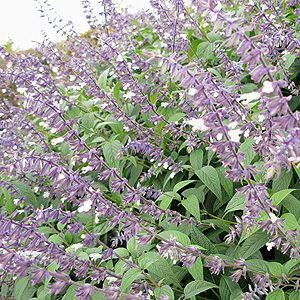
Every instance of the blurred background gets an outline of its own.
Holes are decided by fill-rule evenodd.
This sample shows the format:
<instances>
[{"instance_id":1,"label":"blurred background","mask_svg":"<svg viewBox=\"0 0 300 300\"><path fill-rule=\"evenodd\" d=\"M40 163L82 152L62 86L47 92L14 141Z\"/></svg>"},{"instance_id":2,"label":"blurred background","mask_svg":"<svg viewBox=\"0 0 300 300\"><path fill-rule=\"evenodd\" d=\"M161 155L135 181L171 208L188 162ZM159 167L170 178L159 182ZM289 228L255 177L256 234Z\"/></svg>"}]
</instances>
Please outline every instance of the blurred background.
<instances>
[{"instance_id":1,"label":"blurred background","mask_svg":"<svg viewBox=\"0 0 300 300\"><path fill-rule=\"evenodd\" d=\"M18 49L23 50L33 48L37 45L36 42L42 42L43 40L42 29L46 32L48 36L53 42L57 42L63 40L63 37L59 34L48 23L46 18L41 18L40 13L38 10L38 3L34 0L11 0L9 1L1 0L0 35L0 45L12 43L11 47L15 50ZM49 0L48 2L50 3L65 22L72 21L75 29L79 33L83 33L90 29L89 28L84 15L81 0ZM117 0L116 2L121 9L128 8L129 12L135 12L142 9L146 9L150 8L149 0ZM97 16L101 9L101 0L89 0L94 10L94 14Z\"/></svg>"}]
</instances>

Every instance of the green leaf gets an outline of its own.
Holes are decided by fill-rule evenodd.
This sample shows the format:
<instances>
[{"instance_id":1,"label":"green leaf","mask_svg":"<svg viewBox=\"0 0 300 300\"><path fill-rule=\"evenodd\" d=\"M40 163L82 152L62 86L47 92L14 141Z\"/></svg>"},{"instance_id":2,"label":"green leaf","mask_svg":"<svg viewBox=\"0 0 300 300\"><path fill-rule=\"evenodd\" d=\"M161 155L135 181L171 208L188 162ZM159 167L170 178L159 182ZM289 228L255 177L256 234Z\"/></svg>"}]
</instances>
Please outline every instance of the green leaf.
<instances>
[{"instance_id":1,"label":"green leaf","mask_svg":"<svg viewBox=\"0 0 300 300\"><path fill-rule=\"evenodd\" d=\"M82 118L82 125L90 129L92 129L94 126L94 114L92 113L86 113Z\"/></svg>"},{"instance_id":2,"label":"green leaf","mask_svg":"<svg viewBox=\"0 0 300 300\"><path fill-rule=\"evenodd\" d=\"M187 300L193 296L197 295L202 292L206 291L206 290L219 287L210 282L199 280L197 281L193 281L188 284L187 285L184 289L184 293Z\"/></svg>"},{"instance_id":3,"label":"green leaf","mask_svg":"<svg viewBox=\"0 0 300 300\"><path fill-rule=\"evenodd\" d=\"M119 92L120 94L120 89L122 85L122 81L118 81L115 85L113 90L113 94L116 101L121 107L124 107L121 98L120 100Z\"/></svg>"},{"instance_id":4,"label":"green leaf","mask_svg":"<svg viewBox=\"0 0 300 300\"><path fill-rule=\"evenodd\" d=\"M125 268L124 266L126 263L124 261L120 260L118 260L115 265L114 267L115 273L119 274L123 274L125 272Z\"/></svg>"},{"instance_id":5,"label":"green leaf","mask_svg":"<svg viewBox=\"0 0 300 300\"><path fill-rule=\"evenodd\" d=\"M196 171L197 176L200 178L200 179L222 203L222 194L221 189L220 182L217 171L211 166L206 166L201 169Z\"/></svg>"},{"instance_id":6,"label":"green leaf","mask_svg":"<svg viewBox=\"0 0 300 300\"><path fill-rule=\"evenodd\" d=\"M295 291L297 290L293 291L289 296L289 300L299 300L300 298L300 290Z\"/></svg>"},{"instance_id":7,"label":"green leaf","mask_svg":"<svg viewBox=\"0 0 300 300\"><path fill-rule=\"evenodd\" d=\"M191 151L190 158L191 166L192 166L194 170L200 170L202 168L203 160L203 150L199 149L192 152Z\"/></svg>"},{"instance_id":8,"label":"green leaf","mask_svg":"<svg viewBox=\"0 0 300 300\"><path fill-rule=\"evenodd\" d=\"M106 121L108 122L103 122L99 123L101 122L97 123L96 129L97 128L98 128L102 126L111 125L120 125L120 123L118 122Z\"/></svg>"},{"instance_id":9,"label":"green leaf","mask_svg":"<svg viewBox=\"0 0 300 300\"><path fill-rule=\"evenodd\" d=\"M38 228L38 232L40 233L51 234L56 233L56 230L50 227L42 226Z\"/></svg>"},{"instance_id":10,"label":"green leaf","mask_svg":"<svg viewBox=\"0 0 300 300\"><path fill-rule=\"evenodd\" d=\"M49 293L49 289L45 286L40 286L37 292L38 295L37 300L44 300L49 299L49 300L51 299L51 295Z\"/></svg>"},{"instance_id":11,"label":"green leaf","mask_svg":"<svg viewBox=\"0 0 300 300\"><path fill-rule=\"evenodd\" d=\"M237 191L228 203L225 209L226 215L229 212L239 210L243 210L245 206L245 202L246 198L245 199L245 194L241 194L239 195Z\"/></svg>"},{"instance_id":12,"label":"green leaf","mask_svg":"<svg viewBox=\"0 0 300 300\"><path fill-rule=\"evenodd\" d=\"M282 205L290 212L295 216L297 220L300 218L300 203L299 199L298 199L292 195L287 195L283 201L282 200Z\"/></svg>"},{"instance_id":13,"label":"green leaf","mask_svg":"<svg viewBox=\"0 0 300 300\"><path fill-rule=\"evenodd\" d=\"M294 62L296 57L294 53L293 55L292 53L290 54L286 54L284 55L285 61L285 68L288 68L286 69L290 68L290 67L293 63Z\"/></svg>"},{"instance_id":14,"label":"green leaf","mask_svg":"<svg viewBox=\"0 0 300 300\"><path fill-rule=\"evenodd\" d=\"M200 211L199 202L198 198L194 195L189 195L187 198L187 199L182 200L181 203L187 211L191 213L194 217L195 215L196 220L200 221Z\"/></svg>"},{"instance_id":15,"label":"green leaf","mask_svg":"<svg viewBox=\"0 0 300 300\"><path fill-rule=\"evenodd\" d=\"M14 211L15 210L15 206L13 202L13 198L12 200L11 196L7 197L6 196L5 207L9 215L11 215Z\"/></svg>"},{"instance_id":16,"label":"green leaf","mask_svg":"<svg viewBox=\"0 0 300 300\"><path fill-rule=\"evenodd\" d=\"M277 192L284 189L288 189L289 186L292 178L293 172L287 172L287 170L286 169L282 169L281 172L281 174L279 178L273 181L272 188L273 191L276 192Z\"/></svg>"},{"instance_id":17,"label":"green leaf","mask_svg":"<svg viewBox=\"0 0 300 300\"><path fill-rule=\"evenodd\" d=\"M238 152L244 153L246 154L245 157L244 163L245 167L249 165L255 156L256 154L253 149L253 146L251 146L255 143L254 139L247 138L240 146L240 148Z\"/></svg>"},{"instance_id":18,"label":"green leaf","mask_svg":"<svg viewBox=\"0 0 300 300\"><path fill-rule=\"evenodd\" d=\"M281 216L282 219L286 219L285 220L284 224L285 232L289 229L295 230L296 228L298 233L300 232L300 226L295 217L292 213L286 213Z\"/></svg>"},{"instance_id":19,"label":"green leaf","mask_svg":"<svg viewBox=\"0 0 300 300\"><path fill-rule=\"evenodd\" d=\"M29 276L25 277L18 278L15 280L15 284L13 290L13 298L21 300L27 300L31 298L36 291L36 288L30 285L29 282Z\"/></svg>"},{"instance_id":20,"label":"green leaf","mask_svg":"<svg viewBox=\"0 0 300 300\"><path fill-rule=\"evenodd\" d=\"M133 268L131 269L130 269L124 274L120 288L121 292L126 292L127 289L133 282L141 273L141 271L139 269Z\"/></svg>"},{"instance_id":21,"label":"green leaf","mask_svg":"<svg viewBox=\"0 0 300 300\"><path fill-rule=\"evenodd\" d=\"M104 294L103 293L96 290L95 290L93 294L92 296L91 294L91 299L94 300L104 300ZM107 300L107 298L105 298L105 300Z\"/></svg>"},{"instance_id":22,"label":"green leaf","mask_svg":"<svg viewBox=\"0 0 300 300\"><path fill-rule=\"evenodd\" d=\"M105 90L106 92L108 91L107 84L107 79L109 71L109 68L107 69L101 73L97 81L98 84L100 88Z\"/></svg>"},{"instance_id":23,"label":"green leaf","mask_svg":"<svg viewBox=\"0 0 300 300\"><path fill-rule=\"evenodd\" d=\"M208 42L203 42L199 44L197 48L197 54L200 58L204 57L205 52L208 46L210 46L210 43Z\"/></svg>"},{"instance_id":24,"label":"green leaf","mask_svg":"<svg viewBox=\"0 0 300 300\"><path fill-rule=\"evenodd\" d=\"M13 291L13 297L19 299L21 299L21 297L24 291L29 284L29 276L25 277L20 277L15 280L15 283Z\"/></svg>"},{"instance_id":25,"label":"green leaf","mask_svg":"<svg viewBox=\"0 0 300 300\"><path fill-rule=\"evenodd\" d=\"M137 166L133 166L130 172L130 176L129 181L128 180L129 185L134 186L142 172L143 168L143 166L139 164L135 165Z\"/></svg>"},{"instance_id":26,"label":"green leaf","mask_svg":"<svg viewBox=\"0 0 300 300\"><path fill-rule=\"evenodd\" d=\"M219 71L214 68L207 68L207 72L208 71L217 76L221 78L222 78L222 76L219 72Z\"/></svg>"},{"instance_id":27,"label":"green leaf","mask_svg":"<svg viewBox=\"0 0 300 300\"><path fill-rule=\"evenodd\" d=\"M277 289L267 295L266 300L285 300L285 296L283 290L281 289Z\"/></svg>"},{"instance_id":28,"label":"green leaf","mask_svg":"<svg viewBox=\"0 0 300 300\"><path fill-rule=\"evenodd\" d=\"M154 104L156 103L157 99L160 94L161 93L152 94L151 92L148 97L150 102Z\"/></svg>"},{"instance_id":29,"label":"green leaf","mask_svg":"<svg viewBox=\"0 0 300 300\"><path fill-rule=\"evenodd\" d=\"M25 183L17 181L12 181L13 185L18 189L21 195L26 197L27 202L31 204L36 208L40 207L33 192L31 188L30 187L25 185Z\"/></svg>"},{"instance_id":30,"label":"green leaf","mask_svg":"<svg viewBox=\"0 0 300 300\"><path fill-rule=\"evenodd\" d=\"M137 240L136 242L136 238L134 235L132 238L131 237L127 243L127 247L128 251L132 254L137 249L138 245Z\"/></svg>"},{"instance_id":31,"label":"green leaf","mask_svg":"<svg viewBox=\"0 0 300 300\"><path fill-rule=\"evenodd\" d=\"M247 260L246 263L250 270L251 269L252 269L256 271L262 272L269 273L269 262L261 259L249 259L251 260Z\"/></svg>"},{"instance_id":32,"label":"green leaf","mask_svg":"<svg viewBox=\"0 0 300 300\"><path fill-rule=\"evenodd\" d=\"M205 196L203 191L199 188L190 188L185 190L181 193L184 197L188 198L186 197L189 197L191 195L195 195L197 198L199 202L203 203L205 199Z\"/></svg>"},{"instance_id":33,"label":"green leaf","mask_svg":"<svg viewBox=\"0 0 300 300\"><path fill-rule=\"evenodd\" d=\"M215 154L215 152L210 150L208 151L207 160L207 165L209 165L211 161Z\"/></svg>"},{"instance_id":34,"label":"green leaf","mask_svg":"<svg viewBox=\"0 0 300 300\"><path fill-rule=\"evenodd\" d=\"M78 287L73 285L71 285L67 290L64 296L63 296L62 300L72 300L76 299L76 293L78 292L75 292L75 289L78 289Z\"/></svg>"},{"instance_id":35,"label":"green leaf","mask_svg":"<svg viewBox=\"0 0 300 300\"><path fill-rule=\"evenodd\" d=\"M277 276L282 276L283 270L284 270L284 266L281 264L277 262L269 262L269 267L268 265L271 274Z\"/></svg>"},{"instance_id":36,"label":"green leaf","mask_svg":"<svg viewBox=\"0 0 300 300\"><path fill-rule=\"evenodd\" d=\"M218 251L215 246L206 236L206 235L201 232L197 227L193 225L192 227L191 234L191 240L192 244L195 244L202 247L207 250L203 250L202 252L208 255L209 254L213 254L218 253Z\"/></svg>"},{"instance_id":37,"label":"green leaf","mask_svg":"<svg viewBox=\"0 0 300 300\"><path fill-rule=\"evenodd\" d=\"M221 185L224 189L230 198L233 196L233 183L232 179L226 177L226 175L227 175L225 170L224 167L218 167L220 168L216 168L216 170L218 174Z\"/></svg>"},{"instance_id":38,"label":"green leaf","mask_svg":"<svg viewBox=\"0 0 300 300\"><path fill-rule=\"evenodd\" d=\"M167 295L168 296L170 300L174 300L174 295L173 291L170 286L166 285L162 285L164 286L158 287L154 290L154 294L156 298L161 298L163 295L163 293Z\"/></svg>"},{"instance_id":39,"label":"green leaf","mask_svg":"<svg viewBox=\"0 0 300 300\"><path fill-rule=\"evenodd\" d=\"M131 156L127 157L127 161L128 160L135 166L133 167L137 167L137 162L135 157Z\"/></svg>"},{"instance_id":40,"label":"green leaf","mask_svg":"<svg viewBox=\"0 0 300 300\"><path fill-rule=\"evenodd\" d=\"M222 300L230 300L231 296L233 300L235 298L242 292L242 291L238 283L234 281L228 276L222 276L221 281L220 279L219 289L220 295Z\"/></svg>"},{"instance_id":41,"label":"green leaf","mask_svg":"<svg viewBox=\"0 0 300 300\"><path fill-rule=\"evenodd\" d=\"M285 190L281 190L273 194L271 198L273 199L273 204L276 205L280 204L282 200L284 200L288 194L289 195L292 192L296 190L294 189L283 189Z\"/></svg>"},{"instance_id":42,"label":"green leaf","mask_svg":"<svg viewBox=\"0 0 300 300\"><path fill-rule=\"evenodd\" d=\"M197 48L200 42L204 40L197 39L195 40L191 43L190 49L189 47L188 53L189 57L193 57L195 54L196 52L197 54Z\"/></svg>"},{"instance_id":43,"label":"green leaf","mask_svg":"<svg viewBox=\"0 0 300 300\"><path fill-rule=\"evenodd\" d=\"M174 186L173 191L175 193L184 187L190 184L191 183L195 182L197 180L183 180L185 181L181 181Z\"/></svg>"},{"instance_id":44,"label":"green leaf","mask_svg":"<svg viewBox=\"0 0 300 300\"><path fill-rule=\"evenodd\" d=\"M184 117L186 116L186 113L176 113L174 114L168 118L169 123L170 122L174 122L179 121Z\"/></svg>"},{"instance_id":45,"label":"green leaf","mask_svg":"<svg viewBox=\"0 0 300 300\"><path fill-rule=\"evenodd\" d=\"M114 250L116 253L124 258L129 257L129 251L125 248L122 247L118 248L114 249ZM113 254L113 258L116 258L115 254L114 256Z\"/></svg>"},{"instance_id":46,"label":"green leaf","mask_svg":"<svg viewBox=\"0 0 300 300\"><path fill-rule=\"evenodd\" d=\"M210 41L212 42L210 43L213 43L217 41L220 41L222 39L220 35L220 34L214 32L210 32L206 35L208 36Z\"/></svg>"},{"instance_id":47,"label":"green leaf","mask_svg":"<svg viewBox=\"0 0 300 300\"><path fill-rule=\"evenodd\" d=\"M146 71L139 76L138 80L142 79L146 74L156 69L160 69L160 67L154 67Z\"/></svg>"},{"instance_id":48,"label":"green leaf","mask_svg":"<svg viewBox=\"0 0 300 300\"><path fill-rule=\"evenodd\" d=\"M59 231L61 231L68 225L66 223L62 223L62 221L60 221L57 223L57 227Z\"/></svg>"},{"instance_id":49,"label":"green leaf","mask_svg":"<svg viewBox=\"0 0 300 300\"><path fill-rule=\"evenodd\" d=\"M72 243L73 235L68 229L65 233L65 236L64 237L67 243L70 244Z\"/></svg>"},{"instance_id":50,"label":"green leaf","mask_svg":"<svg viewBox=\"0 0 300 300\"><path fill-rule=\"evenodd\" d=\"M296 173L298 177L299 180L300 178L300 168L299 168L294 164L293 163L293 168Z\"/></svg>"},{"instance_id":51,"label":"green leaf","mask_svg":"<svg viewBox=\"0 0 300 300\"><path fill-rule=\"evenodd\" d=\"M240 251L240 255L245 259L246 259L256 252L268 242L268 236L266 232L262 232L258 231L260 232L256 232L246 239L246 240L243 244Z\"/></svg>"},{"instance_id":52,"label":"green leaf","mask_svg":"<svg viewBox=\"0 0 300 300\"><path fill-rule=\"evenodd\" d=\"M295 260L296 259L292 259L288 261L284 264L284 266L283 273L286 274L288 274L293 267L295 267L298 263L299 265L299 261Z\"/></svg>"},{"instance_id":53,"label":"green leaf","mask_svg":"<svg viewBox=\"0 0 300 300\"><path fill-rule=\"evenodd\" d=\"M105 159L109 166L118 168L120 159L118 158L116 158L116 153L122 149L122 146L119 141L115 140L114 141L106 143L103 148L103 154L105 158Z\"/></svg>"},{"instance_id":54,"label":"green leaf","mask_svg":"<svg viewBox=\"0 0 300 300\"><path fill-rule=\"evenodd\" d=\"M170 230L168 231L164 231L160 233L159 232L159 236L168 240L170 240L170 236L177 237L176 242L178 242L182 244L184 246L192 244L188 236L185 234L179 231L174 230Z\"/></svg>"},{"instance_id":55,"label":"green leaf","mask_svg":"<svg viewBox=\"0 0 300 300\"><path fill-rule=\"evenodd\" d=\"M48 264L47 269L51 272L53 272L59 268L59 266L56 261L53 261L49 266ZM45 278L45 285L47 286L49 283L52 277L53 276L49 276L49 278Z\"/></svg>"},{"instance_id":56,"label":"green leaf","mask_svg":"<svg viewBox=\"0 0 300 300\"><path fill-rule=\"evenodd\" d=\"M63 95L66 95L67 93L65 86L61 83L57 83L56 86Z\"/></svg>"},{"instance_id":57,"label":"green leaf","mask_svg":"<svg viewBox=\"0 0 300 300\"><path fill-rule=\"evenodd\" d=\"M258 88L256 84L252 83L245 83L247 84L242 84L244 85L240 88L242 88L242 92L245 93L250 93L256 90L258 89L256 88Z\"/></svg>"},{"instance_id":58,"label":"green leaf","mask_svg":"<svg viewBox=\"0 0 300 300\"><path fill-rule=\"evenodd\" d=\"M80 109L78 107L72 106L67 110L67 115L71 117L72 118L78 117L80 113Z\"/></svg>"},{"instance_id":59,"label":"green leaf","mask_svg":"<svg viewBox=\"0 0 300 300\"><path fill-rule=\"evenodd\" d=\"M200 257L198 257L196 261L192 267L187 267L187 268L189 272L195 280L202 280L204 279L203 272L203 267L202 258Z\"/></svg>"},{"instance_id":60,"label":"green leaf","mask_svg":"<svg viewBox=\"0 0 300 300\"><path fill-rule=\"evenodd\" d=\"M154 273L156 275L161 279L165 278L168 281L172 283L178 287L181 288L180 284L177 278L171 268L168 262L158 254L154 252L149 252L141 255L138 260L139 264L139 267L143 269L147 269L150 273Z\"/></svg>"},{"instance_id":61,"label":"green leaf","mask_svg":"<svg viewBox=\"0 0 300 300\"><path fill-rule=\"evenodd\" d=\"M204 58L208 59L212 57L213 57L213 55L214 45L210 43L206 49L205 50L203 56Z\"/></svg>"}]
</instances>

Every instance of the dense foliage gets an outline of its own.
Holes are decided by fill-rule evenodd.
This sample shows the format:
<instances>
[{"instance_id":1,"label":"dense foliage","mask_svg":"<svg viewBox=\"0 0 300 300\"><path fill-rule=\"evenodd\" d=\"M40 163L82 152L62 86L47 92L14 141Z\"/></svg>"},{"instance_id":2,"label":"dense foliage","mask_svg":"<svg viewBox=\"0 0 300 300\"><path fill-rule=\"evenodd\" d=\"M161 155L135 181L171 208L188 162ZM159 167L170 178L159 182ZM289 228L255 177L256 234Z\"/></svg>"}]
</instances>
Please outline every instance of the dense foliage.
<instances>
[{"instance_id":1,"label":"dense foliage","mask_svg":"<svg viewBox=\"0 0 300 300\"><path fill-rule=\"evenodd\" d=\"M134 14L117 10L111 0L99 1L99 12L93 12L88 0L81 0L91 31L84 35L76 35L70 22L65 24L47 1L39 1L39 11L68 40L58 45L46 39L32 54L13 53L4 47L0 48L1 57L5 61L0 72L1 97L0 134L0 208L0 273L1 299L81 299L206 299L239 300L243 299L292 300L300 299L299 283L300 279L300 140L299 85L300 79L299 0L232 1L196 0L186 3L182 0L150 0L153 10Z\"/></svg>"}]
</instances>

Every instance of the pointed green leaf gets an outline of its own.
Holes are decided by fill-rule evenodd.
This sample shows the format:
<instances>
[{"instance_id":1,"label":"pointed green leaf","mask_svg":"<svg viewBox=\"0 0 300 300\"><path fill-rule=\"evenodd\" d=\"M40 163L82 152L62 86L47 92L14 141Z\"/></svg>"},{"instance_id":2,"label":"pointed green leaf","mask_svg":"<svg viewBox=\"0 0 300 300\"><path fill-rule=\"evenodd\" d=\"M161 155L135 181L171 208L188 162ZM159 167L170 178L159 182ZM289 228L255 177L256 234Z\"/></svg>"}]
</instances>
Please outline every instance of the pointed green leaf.
<instances>
[{"instance_id":1,"label":"pointed green leaf","mask_svg":"<svg viewBox=\"0 0 300 300\"><path fill-rule=\"evenodd\" d=\"M170 266L168 262L158 254L154 252L143 253L139 258L139 267L143 269L147 269L150 273L154 273L156 275L161 279L164 279L172 283L176 286L180 288L181 288L180 284L176 276Z\"/></svg>"},{"instance_id":2,"label":"pointed green leaf","mask_svg":"<svg viewBox=\"0 0 300 300\"><path fill-rule=\"evenodd\" d=\"M293 267L295 267L298 263L299 265L299 261L295 260L296 259L292 259L288 261L284 264L284 266L283 273L286 274L288 274Z\"/></svg>"},{"instance_id":3,"label":"pointed green leaf","mask_svg":"<svg viewBox=\"0 0 300 300\"><path fill-rule=\"evenodd\" d=\"M108 165L112 167L118 167L120 159L116 157L117 152L121 150L122 148L122 146L119 141L114 140L114 141L106 143L103 148L103 154Z\"/></svg>"},{"instance_id":4,"label":"pointed green leaf","mask_svg":"<svg viewBox=\"0 0 300 300\"><path fill-rule=\"evenodd\" d=\"M246 259L256 252L268 242L268 236L266 232L262 232L260 231L253 234L248 238L246 240L243 244L240 251L240 255L245 259Z\"/></svg>"},{"instance_id":5,"label":"pointed green leaf","mask_svg":"<svg viewBox=\"0 0 300 300\"><path fill-rule=\"evenodd\" d=\"M191 166L192 166L194 170L200 170L202 168L203 160L203 150L199 149L198 149L195 151L191 152L190 157Z\"/></svg>"},{"instance_id":6,"label":"pointed green leaf","mask_svg":"<svg viewBox=\"0 0 300 300\"><path fill-rule=\"evenodd\" d=\"M246 153L244 163L245 167L249 165L255 156L256 154L253 149L253 143L255 143L254 139L247 138L240 146L239 152Z\"/></svg>"},{"instance_id":7,"label":"pointed green leaf","mask_svg":"<svg viewBox=\"0 0 300 300\"><path fill-rule=\"evenodd\" d=\"M200 43L197 47L197 54L200 58L203 57L208 46L210 46L210 43L208 42L204 42Z\"/></svg>"},{"instance_id":8,"label":"pointed green leaf","mask_svg":"<svg viewBox=\"0 0 300 300\"><path fill-rule=\"evenodd\" d=\"M192 227L191 236L191 240L192 244L195 244L200 246L207 250L202 251L206 254L218 253L218 251L215 246L197 227L193 225Z\"/></svg>"},{"instance_id":9,"label":"pointed green leaf","mask_svg":"<svg viewBox=\"0 0 300 300\"><path fill-rule=\"evenodd\" d=\"M220 168L216 168L219 178L221 185L224 189L230 198L233 196L233 183L232 179L226 177L227 174L224 168L225 167L218 167Z\"/></svg>"},{"instance_id":10,"label":"pointed green leaf","mask_svg":"<svg viewBox=\"0 0 300 300\"><path fill-rule=\"evenodd\" d=\"M193 276L194 280L202 280L204 279L203 272L203 267L202 258L200 257L198 257L196 261L192 267L187 267L188 270L191 275Z\"/></svg>"},{"instance_id":11,"label":"pointed green leaf","mask_svg":"<svg viewBox=\"0 0 300 300\"><path fill-rule=\"evenodd\" d=\"M246 198L245 199L245 194L241 194L239 195L237 191L228 203L225 209L226 215L229 212L239 210L243 210L245 206L245 202Z\"/></svg>"},{"instance_id":12,"label":"pointed green leaf","mask_svg":"<svg viewBox=\"0 0 300 300\"><path fill-rule=\"evenodd\" d=\"M197 176L199 177L201 181L205 184L218 199L222 202L222 194L221 189L220 182L217 171L211 166L206 166L201 169L196 171Z\"/></svg>"},{"instance_id":13,"label":"pointed green leaf","mask_svg":"<svg viewBox=\"0 0 300 300\"><path fill-rule=\"evenodd\" d=\"M92 129L94 126L94 114L92 113L86 113L82 118L82 125L90 129Z\"/></svg>"},{"instance_id":14,"label":"pointed green leaf","mask_svg":"<svg viewBox=\"0 0 300 300\"><path fill-rule=\"evenodd\" d=\"M220 279L219 289L220 295L222 300L230 300L230 298L234 299L235 298L240 294L242 293L242 291L238 283L232 280L232 278L228 276L222 276L221 281Z\"/></svg>"},{"instance_id":15,"label":"pointed green leaf","mask_svg":"<svg viewBox=\"0 0 300 300\"><path fill-rule=\"evenodd\" d=\"M197 280L199 281L193 281L188 284L187 285L184 289L184 293L187 300L193 296L197 295L202 292L206 291L206 290L219 287L214 284L210 282L204 281Z\"/></svg>"},{"instance_id":16,"label":"pointed green leaf","mask_svg":"<svg viewBox=\"0 0 300 300\"><path fill-rule=\"evenodd\" d=\"M268 273L270 272L269 269L269 262L261 259L249 259L251 260L247 260L246 263L250 270L251 269L252 269L256 271Z\"/></svg>"},{"instance_id":17,"label":"pointed green leaf","mask_svg":"<svg viewBox=\"0 0 300 300\"><path fill-rule=\"evenodd\" d=\"M281 289L277 289L267 295L266 300L285 300L285 296L283 290Z\"/></svg>"},{"instance_id":18,"label":"pointed green leaf","mask_svg":"<svg viewBox=\"0 0 300 300\"><path fill-rule=\"evenodd\" d=\"M158 287L154 290L154 293L155 297L161 299L161 298L163 295L163 293L169 297L169 300L174 300L174 295L173 291L170 286L166 285L162 285L164 286Z\"/></svg>"},{"instance_id":19,"label":"pointed green leaf","mask_svg":"<svg viewBox=\"0 0 300 300\"><path fill-rule=\"evenodd\" d=\"M183 195L183 196L187 198L188 197L191 195L195 195L197 198L199 202L203 203L205 199L205 195L203 191L199 188L191 188L187 189L180 193Z\"/></svg>"},{"instance_id":20,"label":"pointed green leaf","mask_svg":"<svg viewBox=\"0 0 300 300\"><path fill-rule=\"evenodd\" d=\"M116 83L113 90L113 94L116 101L121 107L124 107L121 98L120 100L119 92L120 94L120 89L122 85L122 81L120 81Z\"/></svg>"},{"instance_id":21,"label":"pointed green leaf","mask_svg":"<svg viewBox=\"0 0 300 300\"><path fill-rule=\"evenodd\" d=\"M12 181L13 185L18 189L21 195L26 197L26 201L31 204L36 208L40 207L36 199L35 195L32 190L29 186L25 185L25 183L18 181Z\"/></svg>"},{"instance_id":22,"label":"pointed green leaf","mask_svg":"<svg viewBox=\"0 0 300 300\"><path fill-rule=\"evenodd\" d=\"M187 198L187 199L182 200L181 203L187 211L191 213L194 217L195 215L196 220L200 221L200 211L199 202L198 198L194 195L189 195Z\"/></svg>"},{"instance_id":23,"label":"pointed green leaf","mask_svg":"<svg viewBox=\"0 0 300 300\"><path fill-rule=\"evenodd\" d=\"M287 196L288 195L292 192L296 190L297 189L283 189L285 190L281 190L273 194L271 198L274 200L272 201L274 205L276 205L280 204L282 200L284 200Z\"/></svg>"},{"instance_id":24,"label":"pointed green leaf","mask_svg":"<svg viewBox=\"0 0 300 300\"><path fill-rule=\"evenodd\" d=\"M295 291L297 290L293 291L289 296L289 300L299 300L300 298L300 290Z\"/></svg>"},{"instance_id":25,"label":"pointed green leaf","mask_svg":"<svg viewBox=\"0 0 300 300\"><path fill-rule=\"evenodd\" d=\"M293 172L289 171L288 173L286 169L282 169L281 172L281 174L279 178L273 181L272 188L273 191L276 192L277 192L284 189L288 189L289 186L293 175Z\"/></svg>"},{"instance_id":26,"label":"pointed green leaf","mask_svg":"<svg viewBox=\"0 0 300 300\"><path fill-rule=\"evenodd\" d=\"M79 288L78 287L74 285L71 285L67 290L64 295L62 299L63 300L74 300L76 296L77 292L74 290Z\"/></svg>"},{"instance_id":27,"label":"pointed green leaf","mask_svg":"<svg viewBox=\"0 0 300 300\"><path fill-rule=\"evenodd\" d=\"M283 198L282 204L285 208L295 216L297 220L300 218L300 203L299 199L298 199L292 195L291 196L290 194L286 196L284 200Z\"/></svg>"},{"instance_id":28,"label":"pointed green leaf","mask_svg":"<svg viewBox=\"0 0 300 300\"><path fill-rule=\"evenodd\" d=\"M185 181L181 181L174 186L173 191L175 193L184 187L190 184L191 183L195 182L197 180L183 180Z\"/></svg>"},{"instance_id":29,"label":"pointed green leaf","mask_svg":"<svg viewBox=\"0 0 300 300\"><path fill-rule=\"evenodd\" d=\"M107 90L107 79L109 71L109 68L107 69L101 73L97 81L98 84L100 88L105 90L106 92Z\"/></svg>"},{"instance_id":30,"label":"pointed green leaf","mask_svg":"<svg viewBox=\"0 0 300 300\"><path fill-rule=\"evenodd\" d=\"M121 292L125 292L127 289L133 282L141 273L141 270L135 268L131 268L133 269L130 269L124 274L120 288Z\"/></svg>"},{"instance_id":31,"label":"pointed green leaf","mask_svg":"<svg viewBox=\"0 0 300 300\"><path fill-rule=\"evenodd\" d=\"M298 233L300 232L300 226L297 220L293 214L291 213L286 213L281 216L282 219L285 219L284 225L285 231L289 229L295 230L296 228Z\"/></svg>"},{"instance_id":32,"label":"pointed green leaf","mask_svg":"<svg viewBox=\"0 0 300 300\"><path fill-rule=\"evenodd\" d=\"M284 270L284 266L281 264L277 262L269 262L268 266L271 274L277 276L282 276L283 270Z\"/></svg>"}]
</instances>

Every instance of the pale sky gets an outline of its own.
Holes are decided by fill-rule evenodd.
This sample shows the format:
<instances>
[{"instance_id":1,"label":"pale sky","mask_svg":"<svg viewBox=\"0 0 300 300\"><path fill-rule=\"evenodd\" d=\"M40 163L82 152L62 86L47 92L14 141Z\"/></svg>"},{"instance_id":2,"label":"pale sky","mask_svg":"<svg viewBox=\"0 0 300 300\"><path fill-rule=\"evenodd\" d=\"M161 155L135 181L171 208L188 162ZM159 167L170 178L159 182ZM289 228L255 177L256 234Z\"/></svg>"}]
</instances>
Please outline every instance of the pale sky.
<instances>
[{"instance_id":1,"label":"pale sky","mask_svg":"<svg viewBox=\"0 0 300 300\"><path fill-rule=\"evenodd\" d=\"M14 42L14 48L27 49L36 45L35 41L41 42L43 39L41 32L41 28L45 30L52 41L58 41L63 39L55 31L47 22L45 18L41 18L36 6L36 1L32 0L0 0L0 7L1 11L0 22L0 44L5 44L10 37ZM58 13L62 17L64 21L72 21L77 32L82 33L88 30L89 28L84 15L81 0L48 0ZM130 6L132 11L135 11L144 8L146 9L150 7L149 0L117 0L121 7L125 7ZM94 14L98 15L100 5L98 3L99 0L89 0L94 9Z\"/></svg>"}]
</instances>

